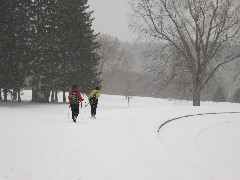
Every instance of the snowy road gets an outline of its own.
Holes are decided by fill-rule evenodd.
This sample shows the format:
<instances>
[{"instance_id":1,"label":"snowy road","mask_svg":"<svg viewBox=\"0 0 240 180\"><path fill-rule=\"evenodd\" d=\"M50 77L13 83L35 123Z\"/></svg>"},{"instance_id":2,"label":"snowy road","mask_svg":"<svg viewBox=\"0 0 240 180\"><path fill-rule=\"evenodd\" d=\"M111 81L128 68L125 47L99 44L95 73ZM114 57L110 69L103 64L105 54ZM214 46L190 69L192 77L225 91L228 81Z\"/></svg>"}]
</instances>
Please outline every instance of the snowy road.
<instances>
[{"instance_id":1,"label":"snowy road","mask_svg":"<svg viewBox=\"0 0 240 180\"><path fill-rule=\"evenodd\" d=\"M240 180L240 156L240 114L224 114L196 116L181 119L168 123L157 132L161 124L170 119L190 114L238 111L240 106L236 104L216 105L204 106L196 108L186 103L179 103L149 98L134 98L128 108L125 98L118 96L102 96L99 106L96 121L89 118L90 111L89 107L81 109L76 125L68 117L68 104L24 104L19 105L5 104L0 104L0 140L1 144L0 155L0 179L21 180L43 180L47 179L70 180L157 180L161 179L168 180L207 180L211 179L222 180Z\"/></svg>"}]
</instances>

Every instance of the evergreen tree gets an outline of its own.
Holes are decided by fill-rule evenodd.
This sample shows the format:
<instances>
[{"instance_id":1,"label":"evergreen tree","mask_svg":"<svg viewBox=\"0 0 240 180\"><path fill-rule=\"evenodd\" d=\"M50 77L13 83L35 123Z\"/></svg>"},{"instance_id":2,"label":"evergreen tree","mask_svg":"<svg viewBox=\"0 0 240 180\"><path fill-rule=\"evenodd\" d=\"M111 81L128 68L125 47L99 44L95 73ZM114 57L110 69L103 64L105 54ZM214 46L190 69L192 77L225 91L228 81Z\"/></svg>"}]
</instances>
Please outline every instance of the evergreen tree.
<instances>
[{"instance_id":1,"label":"evergreen tree","mask_svg":"<svg viewBox=\"0 0 240 180\"><path fill-rule=\"evenodd\" d=\"M32 2L29 0L18 0L12 1L2 0L0 8L0 33L1 31L0 38L0 88L4 88L4 100L7 101L7 93L9 89L13 89L20 94L20 90L24 85L26 74L27 65L29 64L29 56L30 50L29 52L30 47L28 42L29 40L28 32L29 28L29 15L30 13L28 8Z\"/></svg>"},{"instance_id":2,"label":"evergreen tree","mask_svg":"<svg viewBox=\"0 0 240 180\"><path fill-rule=\"evenodd\" d=\"M31 80L32 89L33 93L32 94L32 102L49 102L49 98L51 89L53 85L54 80L53 79L57 76L55 72L59 64L55 49L57 48L57 44L55 40L57 35L55 28L57 27L56 22L54 18L55 10L55 2L51 0L47 0L43 1L39 0L35 0L33 8L35 18L32 21L35 32L32 45L34 53L34 57L31 69L32 75Z\"/></svg>"},{"instance_id":3,"label":"evergreen tree","mask_svg":"<svg viewBox=\"0 0 240 180\"><path fill-rule=\"evenodd\" d=\"M100 84L100 77L97 71L98 62L100 58L96 51L100 44L96 41L97 34L94 34L92 27L92 12L87 11L89 7L86 0L43 0L16 0L14 1L2 0L0 15L0 28L1 32L0 41L0 88L4 88L5 100L8 89L14 89L19 92L24 85L25 78L30 76L33 93L32 100L35 102L49 102L50 91L56 92L60 90L67 91L71 88L73 84L77 84L80 90L87 93L95 86Z\"/></svg>"},{"instance_id":4,"label":"evergreen tree","mask_svg":"<svg viewBox=\"0 0 240 180\"><path fill-rule=\"evenodd\" d=\"M68 91L72 86L72 84L77 84L80 90L85 92L89 92L91 88L92 88L100 83L99 75L97 72L97 68L99 57L95 50L99 47L99 43L96 40L96 36L91 28L92 22L91 16L92 12L87 12L88 7L86 1L73 0L67 1L63 0L53 1L39 1L35 1L36 16L35 23L36 33L34 41L34 49L37 55L33 64L33 101L40 102L38 101L48 102L50 91L58 91L56 90ZM39 99L39 94L44 100Z\"/></svg>"},{"instance_id":5,"label":"evergreen tree","mask_svg":"<svg viewBox=\"0 0 240 180\"><path fill-rule=\"evenodd\" d=\"M63 87L71 88L72 84L77 84L80 90L84 92L88 93L92 88L100 83L99 75L97 71L98 62L100 58L96 51L99 46L99 41L98 43L96 39L97 35L95 35L92 29L92 23L93 19L91 18L92 12L88 12L87 10L90 6L87 6L87 1L72 0L68 1L61 0L61 3L59 3L59 24L58 28L59 32L63 39L61 48L64 48L60 51L62 52L61 56L63 57L63 66L62 66L65 70L64 78L62 79Z\"/></svg>"}]
</instances>

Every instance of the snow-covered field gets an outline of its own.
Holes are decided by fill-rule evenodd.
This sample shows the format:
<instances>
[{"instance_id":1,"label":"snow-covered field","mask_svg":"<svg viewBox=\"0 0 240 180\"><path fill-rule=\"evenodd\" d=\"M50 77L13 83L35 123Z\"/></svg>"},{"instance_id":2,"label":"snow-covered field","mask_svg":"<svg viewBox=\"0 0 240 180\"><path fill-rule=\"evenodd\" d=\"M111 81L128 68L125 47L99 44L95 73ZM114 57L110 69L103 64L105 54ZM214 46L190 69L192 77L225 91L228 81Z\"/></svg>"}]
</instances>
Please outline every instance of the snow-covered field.
<instances>
[{"instance_id":1,"label":"snow-covered field","mask_svg":"<svg viewBox=\"0 0 240 180\"><path fill-rule=\"evenodd\" d=\"M76 124L72 122L68 104L37 104L25 102L21 103L0 103L0 179L17 180L214 180L240 180L240 114L235 112L240 112L240 104L203 102L201 107L192 107L191 102L177 101L172 101L160 99L133 97L130 101L130 107L123 96L116 96L102 95L97 110L97 119L90 119L90 106L82 108ZM29 91L25 91L22 99L27 100L31 99ZM204 114L186 117L173 120L171 119L192 114ZM216 114L205 114L203 113L218 113Z\"/></svg>"}]
</instances>

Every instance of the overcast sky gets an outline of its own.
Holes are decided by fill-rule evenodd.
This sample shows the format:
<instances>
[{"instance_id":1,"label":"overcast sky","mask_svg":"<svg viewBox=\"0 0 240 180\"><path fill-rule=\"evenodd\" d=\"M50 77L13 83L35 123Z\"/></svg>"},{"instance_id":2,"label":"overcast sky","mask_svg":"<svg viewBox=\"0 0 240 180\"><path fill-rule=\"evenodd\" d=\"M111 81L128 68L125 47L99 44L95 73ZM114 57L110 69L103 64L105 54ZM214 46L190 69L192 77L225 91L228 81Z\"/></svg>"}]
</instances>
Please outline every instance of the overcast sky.
<instances>
[{"instance_id":1,"label":"overcast sky","mask_svg":"<svg viewBox=\"0 0 240 180\"><path fill-rule=\"evenodd\" d=\"M98 32L111 35L118 38L121 41L128 41L130 42L132 40L130 31L128 29L128 16L127 14L129 9L128 0L89 0L90 10L94 10L94 12L92 16L96 18L95 19L93 23L93 27L96 33Z\"/></svg>"}]
</instances>

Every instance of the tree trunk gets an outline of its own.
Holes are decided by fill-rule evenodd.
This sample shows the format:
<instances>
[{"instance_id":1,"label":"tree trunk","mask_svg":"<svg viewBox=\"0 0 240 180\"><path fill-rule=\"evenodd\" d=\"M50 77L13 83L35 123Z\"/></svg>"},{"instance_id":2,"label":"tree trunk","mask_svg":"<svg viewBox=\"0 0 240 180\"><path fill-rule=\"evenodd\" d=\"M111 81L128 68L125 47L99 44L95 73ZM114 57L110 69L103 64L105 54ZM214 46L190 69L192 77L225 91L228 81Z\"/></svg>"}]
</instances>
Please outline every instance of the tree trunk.
<instances>
[{"instance_id":1,"label":"tree trunk","mask_svg":"<svg viewBox=\"0 0 240 180\"><path fill-rule=\"evenodd\" d=\"M51 103L54 103L54 91L52 91L51 94Z\"/></svg>"},{"instance_id":2,"label":"tree trunk","mask_svg":"<svg viewBox=\"0 0 240 180\"><path fill-rule=\"evenodd\" d=\"M50 91L46 89L45 90L41 90L43 91L43 94L44 98L43 96L44 101L42 102L47 103L49 103L50 93Z\"/></svg>"},{"instance_id":3,"label":"tree trunk","mask_svg":"<svg viewBox=\"0 0 240 180\"><path fill-rule=\"evenodd\" d=\"M36 89L38 88L32 88L32 102L38 102L38 96L39 90Z\"/></svg>"},{"instance_id":4,"label":"tree trunk","mask_svg":"<svg viewBox=\"0 0 240 180\"><path fill-rule=\"evenodd\" d=\"M12 92L12 100L17 100L17 95L18 91L14 88Z\"/></svg>"},{"instance_id":5,"label":"tree trunk","mask_svg":"<svg viewBox=\"0 0 240 180\"><path fill-rule=\"evenodd\" d=\"M199 89L201 88L198 88L198 85L194 85L193 94L193 106L200 106L200 98L201 100L200 95L200 90Z\"/></svg>"},{"instance_id":6,"label":"tree trunk","mask_svg":"<svg viewBox=\"0 0 240 180\"><path fill-rule=\"evenodd\" d=\"M63 91L63 102L66 102L66 98L65 91Z\"/></svg>"},{"instance_id":7,"label":"tree trunk","mask_svg":"<svg viewBox=\"0 0 240 180\"><path fill-rule=\"evenodd\" d=\"M200 93L198 92L196 93L194 93L193 96L193 106L200 106Z\"/></svg>"},{"instance_id":8,"label":"tree trunk","mask_svg":"<svg viewBox=\"0 0 240 180\"><path fill-rule=\"evenodd\" d=\"M55 94L55 102L58 102L58 94L56 89Z\"/></svg>"},{"instance_id":9,"label":"tree trunk","mask_svg":"<svg viewBox=\"0 0 240 180\"><path fill-rule=\"evenodd\" d=\"M7 102L7 97L8 89L4 88L3 92L4 94L4 102Z\"/></svg>"},{"instance_id":10,"label":"tree trunk","mask_svg":"<svg viewBox=\"0 0 240 180\"><path fill-rule=\"evenodd\" d=\"M20 90L17 91L17 96L18 102L21 102L21 97Z\"/></svg>"}]
</instances>

